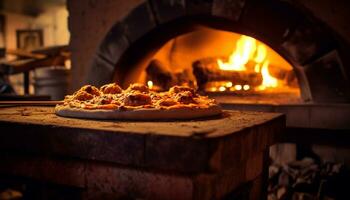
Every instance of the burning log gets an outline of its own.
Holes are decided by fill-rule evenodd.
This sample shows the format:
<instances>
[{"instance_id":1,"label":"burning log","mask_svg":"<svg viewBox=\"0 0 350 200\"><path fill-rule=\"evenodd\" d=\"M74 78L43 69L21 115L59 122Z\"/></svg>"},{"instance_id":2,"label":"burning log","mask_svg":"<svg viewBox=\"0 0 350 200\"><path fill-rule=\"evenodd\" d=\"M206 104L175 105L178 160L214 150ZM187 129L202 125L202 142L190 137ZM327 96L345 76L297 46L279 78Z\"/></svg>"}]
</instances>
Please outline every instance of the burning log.
<instances>
[{"instance_id":1,"label":"burning log","mask_svg":"<svg viewBox=\"0 0 350 200\"><path fill-rule=\"evenodd\" d=\"M297 79L295 75L295 72L291 69L292 70L288 70L272 64L269 64L268 70L271 76L280 80L282 80L290 86L297 87L298 87ZM247 65L246 63L248 69L254 69L254 68L257 63L253 61L248 61Z\"/></svg>"},{"instance_id":2,"label":"burning log","mask_svg":"<svg viewBox=\"0 0 350 200\"><path fill-rule=\"evenodd\" d=\"M160 86L162 90L167 90L171 87L175 85L185 85L194 86L194 82L191 78L190 73L188 70L184 70L181 72L175 73L171 71L160 61L155 59L156 60L152 60L146 69L147 75L147 79L152 81L154 85Z\"/></svg>"},{"instance_id":3,"label":"burning log","mask_svg":"<svg viewBox=\"0 0 350 200\"><path fill-rule=\"evenodd\" d=\"M196 78L199 89L203 90L206 83L214 81L229 81L236 85L249 85L254 87L260 85L262 82L262 77L260 73L253 72L247 71L236 71L220 70L218 66L215 58L208 58L195 61L192 66L193 70L193 73Z\"/></svg>"},{"instance_id":4,"label":"burning log","mask_svg":"<svg viewBox=\"0 0 350 200\"><path fill-rule=\"evenodd\" d=\"M295 87L298 87L298 84L297 79L293 70L287 70L274 66L270 66L269 69L270 74L274 77L278 79L283 80L287 83L287 85Z\"/></svg>"},{"instance_id":5,"label":"burning log","mask_svg":"<svg viewBox=\"0 0 350 200\"><path fill-rule=\"evenodd\" d=\"M147 78L148 80L152 80L154 84L159 86L164 89L167 88L169 88L175 81L175 77L173 73L165 67L163 63L158 60L152 60L146 69L147 74Z\"/></svg>"}]
</instances>

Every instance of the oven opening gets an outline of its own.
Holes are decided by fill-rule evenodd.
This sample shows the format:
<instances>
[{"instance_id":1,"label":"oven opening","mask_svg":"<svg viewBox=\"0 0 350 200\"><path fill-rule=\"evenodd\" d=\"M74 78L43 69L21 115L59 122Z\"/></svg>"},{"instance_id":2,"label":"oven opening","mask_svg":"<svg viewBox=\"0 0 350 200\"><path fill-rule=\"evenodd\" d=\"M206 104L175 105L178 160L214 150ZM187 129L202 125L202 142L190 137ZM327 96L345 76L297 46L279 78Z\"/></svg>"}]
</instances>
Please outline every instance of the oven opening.
<instances>
[{"instance_id":1,"label":"oven opening","mask_svg":"<svg viewBox=\"0 0 350 200\"><path fill-rule=\"evenodd\" d=\"M232 32L218 30L211 28L204 28L199 30L178 36L166 42L154 55L145 66L143 70L132 73L134 75L127 78L125 82L139 82L148 85L152 90L161 91L167 90L174 85L185 85L196 88L202 93L213 96L230 98L230 101L258 101L281 101L290 103L296 101L300 101L300 92L298 80L290 63L266 44L250 36Z\"/></svg>"}]
</instances>

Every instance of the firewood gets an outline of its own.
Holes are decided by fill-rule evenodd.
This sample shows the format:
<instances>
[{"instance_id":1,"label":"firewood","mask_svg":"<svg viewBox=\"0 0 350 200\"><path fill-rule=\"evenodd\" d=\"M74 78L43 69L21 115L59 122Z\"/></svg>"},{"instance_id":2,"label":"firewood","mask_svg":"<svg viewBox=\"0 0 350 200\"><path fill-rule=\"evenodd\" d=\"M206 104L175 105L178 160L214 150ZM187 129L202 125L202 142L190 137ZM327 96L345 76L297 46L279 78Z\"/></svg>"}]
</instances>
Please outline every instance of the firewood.
<instances>
[{"instance_id":1,"label":"firewood","mask_svg":"<svg viewBox=\"0 0 350 200\"><path fill-rule=\"evenodd\" d=\"M204 85L208 82L215 81L229 81L234 84L256 86L260 85L262 82L262 77L260 73L253 72L249 71L236 71L220 70L216 62L217 58L207 58L194 62L192 67L193 69L193 73L196 78L199 89L204 89Z\"/></svg>"},{"instance_id":2,"label":"firewood","mask_svg":"<svg viewBox=\"0 0 350 200\"><path fill-rule=\"evenodd\" d=\"M173 73L165 67L165 66L161 61L157 60L152 60L146 69L147 74L147 78L148 80L152 80L154 84L162 88L162 89L166 89L170 87L171 87L171 85L175 83L175 77Z\"/></svg>"},{"instance_id":3,"label":"firewood","mask_svg":"<svg viewBox=\"0 0 350 200\"><path fill-rule=\"evenodd\" d=\"M293 70L288 70L284 69L274 66L270 66L269 69L270 75L278 79L285 81L286 84L293 87L298 87L298 84L297 79Z\"/></svg>"},{"instance_id":4,"label":"firewood","mask_svg":"<svg viewBox=\"0 0 350 200\"><path fill-rule=\"evenodd\" d=\"M268 69L269 72L271 76L278 79L283 81L288 85L294 87L298 87L298 84L297 79L295 75L295 73L293 69L285 69L270 63ZM246 65L248 69L254 69L254 68L257 63L253 61L248 61L248 62Z\"/></svg>"},{"instance_id":5,"label":"firewood","mask_svg":"<svg viewBox=\"0 0 350 200\"><path fill-rule=\"evenodd\" d=\"M159 60L153 59L150 63L146 69L147 75L147 80L152 80L153 84L158 86L161 87L161 90L167 90L171 87L175 85L185 85L194 86L194 82L191 78L191 72L188 70L184 70L180 72L174 73L176 72L171 71L166 67L164 63L163 63Z\"/></svg>"}]
</instances>

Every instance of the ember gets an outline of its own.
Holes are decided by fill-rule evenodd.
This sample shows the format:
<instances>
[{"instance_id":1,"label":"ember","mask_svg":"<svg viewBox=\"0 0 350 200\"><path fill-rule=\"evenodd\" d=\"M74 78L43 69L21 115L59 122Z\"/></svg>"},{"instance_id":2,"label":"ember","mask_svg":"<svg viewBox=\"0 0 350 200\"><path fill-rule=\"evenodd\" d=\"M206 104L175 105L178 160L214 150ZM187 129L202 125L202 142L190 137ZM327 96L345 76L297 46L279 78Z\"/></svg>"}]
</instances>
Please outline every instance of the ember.
<instances>
[{"instance_id":1,"label":"ember","mask_svg":"<svg viewBox=\"0 0 350 200\"><path fill-rule=\"evenodd\" d=\"M152 81L148 81L147 84L147 85L151 90L153 87L153 82Z\"/></svg>"}]
</instances>

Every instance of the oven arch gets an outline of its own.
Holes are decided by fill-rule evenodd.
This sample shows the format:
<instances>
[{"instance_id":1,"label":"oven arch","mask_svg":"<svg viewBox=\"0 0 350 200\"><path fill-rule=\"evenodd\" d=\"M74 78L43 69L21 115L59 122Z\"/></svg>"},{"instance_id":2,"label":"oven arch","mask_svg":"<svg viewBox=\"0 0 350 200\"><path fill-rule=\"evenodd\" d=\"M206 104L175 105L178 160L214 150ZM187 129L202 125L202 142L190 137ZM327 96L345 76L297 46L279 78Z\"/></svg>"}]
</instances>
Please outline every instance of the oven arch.
<instances>
[{"instance_id":1,"label":"oven arch","mask_svg":"<svg viewBox=\"0 0 350 200\"><path fill-rule=\"evenodd\" d=\"M322 102L349 102L349 83L347 79L347 71L343 64L335 38L330 29L320 22L288 3L274 0L261 2L262 1L217 1L194 1L198 3L186 4L179 3L174 5L161 1L145 1L129 13L124 19L113 26L104 38L95 54L87 80L89 84L100 85L114 80L122 84L126 75L130 70L129 66L143 66L160 47L173 37L206 27L249 35L263 42L268 45L288 61L293 67L299 82L302 97L305 101ZM267 23L261 25L262 21Z\"/></svg>"}]
</instances>

